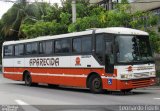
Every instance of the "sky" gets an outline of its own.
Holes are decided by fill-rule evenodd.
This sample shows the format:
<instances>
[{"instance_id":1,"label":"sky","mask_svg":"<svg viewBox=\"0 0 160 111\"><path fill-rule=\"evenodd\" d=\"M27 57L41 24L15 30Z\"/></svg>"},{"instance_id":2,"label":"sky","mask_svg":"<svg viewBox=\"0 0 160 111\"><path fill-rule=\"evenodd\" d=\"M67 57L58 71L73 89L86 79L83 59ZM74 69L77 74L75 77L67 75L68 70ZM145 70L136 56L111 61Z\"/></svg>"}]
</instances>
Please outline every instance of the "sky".
<instances>
[{"instance_id":1,"label":"sky","mask_svg":"<svg viewBox=\"0 0 160 111\"><path fill-rule=\"evenodd\" d=\"M0 20L2 16L5 12L7 12L8 9L12 7L13 3L11 2L3 2L3 0L0 0ZM60 0L44 0L43 1L47 1L45 2L56 3L61 3ZM13 1L17 1L15 0L10 0ZM29 1L33 1L35 0L31 0ZM40 0L37 1L42 1ZM5 1L6 0L4 0L4 1Z\"/></svg>"}]
</instances>

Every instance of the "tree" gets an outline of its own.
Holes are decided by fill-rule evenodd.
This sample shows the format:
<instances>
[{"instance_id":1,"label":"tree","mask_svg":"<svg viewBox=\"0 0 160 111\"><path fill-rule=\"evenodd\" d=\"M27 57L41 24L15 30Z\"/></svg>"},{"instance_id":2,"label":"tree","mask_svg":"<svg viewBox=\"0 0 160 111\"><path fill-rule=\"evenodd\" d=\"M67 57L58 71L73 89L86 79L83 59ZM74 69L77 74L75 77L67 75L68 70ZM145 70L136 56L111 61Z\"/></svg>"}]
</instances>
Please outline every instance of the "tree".
<instances>
[{"instance_id":1,"label":"tree","mask_svg":"<svg viewBox=\"0 0 160 111\"><path fill-rule=\"evenodd\" d=\"M127 27L148 31L151 35L151 41L156 44L152 44L156 46L154 46L155 52L159 52L159 47L158 43L159 39L159 35L154 32L148 28L153 26L157 24L158 17L154 16L152 13L148 12L147 13L141 12L131 13L130 8L130 4L128 4L127 0L122 0L122 4L117 4L113 10L106 11L103 7L100 7L96 5L91 5L89 4L89 0L78 0L76 5L77 11L77 21L74 23L72 23L71 18L71 12L72 14L71 5L71 0L65 0L67 1L62 0L62 6L64 7L59 7L58 4L48 5L50 4L44 3L36 3L28 4L24 2L26 0L22 0L22 1L16 4L14 4L12 8L3 16L1 21L2 31L5 38L9 38L9 40L14 39L10 37L16 37L16 39L25 38L33 38L39 36L50 35L54 35L64 33L79 31L83 31L90 28L94 28L115 27ZM13 29L17 31L18 32L11 32L10 28L11 29Z\"/></svg>"},{"instance_id":2,"label":"tree","mask_svg":"<svg viewBox=\"0 0 160 111\"><path fill-rule=\"evenodd\" d=\"M21 26L21 30L27 37L28 38L32 38L40 36L51 35L62 34L67 32L67 27L62 25L59 23L58 23L55 21L49 22L40 21L36 22L36 23L32 25L33 24L24 24Z\"/></svg>"},{"instance_id":3,"label":"tree","mask_svg":"<svg viewBox=\"0 0 160 111\"><path fill-rule=\"evenodd\" d=\"M16 40L18 39L23 38L26 36L22 34L24 33L22 32L21 32L20 28L23 23L24 22L29 20L27 19L33 20L31 21L36 21L41 20L41 15L43 12L42 13L43 7L45 7L46 6L47 8L46 4L44 3L43 5L39 3L28 4L27 1L28 0L18 0L18 2L17 2L3 15L1 20L3 25L2 32L5 38L5 40ZM42 5L42 8L38 8L41 7L38 5Z\"/></svg>"}]
</instances>

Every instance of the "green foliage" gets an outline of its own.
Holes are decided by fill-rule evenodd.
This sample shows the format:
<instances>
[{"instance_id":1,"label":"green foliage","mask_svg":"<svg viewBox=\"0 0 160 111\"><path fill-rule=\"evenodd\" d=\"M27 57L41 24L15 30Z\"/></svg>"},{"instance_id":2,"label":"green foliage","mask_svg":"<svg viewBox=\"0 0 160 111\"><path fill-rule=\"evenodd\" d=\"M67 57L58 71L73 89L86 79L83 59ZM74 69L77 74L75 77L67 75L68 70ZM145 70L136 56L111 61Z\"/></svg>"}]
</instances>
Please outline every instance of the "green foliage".
<instances>
[{"instance_id":1,"label":"green foliage","mask_svg":"<svg viewBox=\"0 0 160 111\"><path fill-rule=\"evenodd\" d=\"M32 25L33 24L23 24L21 27L21 31L24 32L25 35L27 35L27 38L32 38L40 36L49 35L51 35L62 34L66 32L67 28L65 25L61 25L61 24L54 21L50 22L39 21L37 22L36 23Z\"/></svg>"},{"instance_id":2,"label":"green foliage","mask_svg":"<svg viewBox=\"0 0 160 111\"><path fill-rule=\"evenodd\" d=\"M71 17L72 15L68 13L63 13L63 11L60 15L61 23L63 24L67 24L71 23Z\"/></svg>"},{"instance_id":3,"label":"green foliage","mask_svg":"<svg viewBox=\"0 0 160 111\"><path fill-rule=\"evenodd\" d=\"M62 9L57 6L59 5L55 4L53 6L49 6L44 9L45 14L42 15L42 18L44 21L48 21L57 20L55 21L60 22L60 15L62 11Z\"/></svg>"},{"instance_id":4,"label":"green foliage","mask_svg":"<svg viewBox=\"0 0 160 111\"><path fill-rule=\"evenodd\" d=\"M158 32L160 32L160 25L158 28Z\"/></svg>"},{"instance_id":5,"label":"green foliage","mask_svg":"<svg viewBox=\"0 0 160 111\"><path fill-rule=\"evenodd\" d=\"M76 23L70 25L68 29L69 32L80 31L82 31L88 28L109 27L123 26L127 26L130 24L128 24L130 20L131 16L131 14L127 12L126 11L127 8L129 8L128 4L124 4L126 5L118 5L116 9L115 10L107 11L102 8L103 7L98 7L92 8L94 9L90 11L90 16L78 19Z\"/></svg>"},{"instance_id":6,"label":"green foliage","mask_svg":"<svg viewBox=\"0 0 160 111\"><path fill-rule=\"evenodd\" d=\"M72 17L71 0L60 0L63 1L62 7L60 7L56 4L50 5L46 3L35 3L29 4L25 2L27 0L20 0L20 2L16 4L14 4L6 14L4 14L0 22L0 30L2 31L1 35L3 35L5 39L6 40L10 40L15 39L15 38L12 37L16 37L16 39L26 38L33 38L38 36L53 35L65 33L78 31L82 31L90 28L94 28L115 27L129 27L142 30L146 30L149 32L151 41L152 41L153 47L155 52L159 52L160 54L160 39L159 35L155 32L149 29L148 27L151 27L157 24L158 18L158 17L149 12L145 13L141 12L130 13L130 4L128 4L128 0L122 0L121 3L123 4L117 4L114 9L114 10L107 11L102 7L97 6L99 5L91 5L89 4L89 0L77 0L76 6L77 12L77 19L76 23L72 23ZM14 29L15 30L19 33L11 31L10 29Z\"/></svg>"},{"instance_id":7,"label":"green foliage","mask_svg":"<svg viewBox=\"0 0 160 111\"><path fill-rule=\"evenodd\" d=\"M150 39L154 52L159 53L160 53L160 35L158 35L155 31L149 30L147 30L150 36Z\"/></svg>"},{"instance_id":8,"label":"green foliage","mask_svg":"<svg viewBox=\"0 0 160 111\"><path fill-rule=\"evenodd\" d=\"M92 28L96 28L100 27L100 23L98 17L99 16L94 15L96 16L86 17L85 17L81 19L82 18L77 19L77 22L73 24L70 25L68 29L69 32L82 31L86 29Z\"/></svg>"}]
</instances>

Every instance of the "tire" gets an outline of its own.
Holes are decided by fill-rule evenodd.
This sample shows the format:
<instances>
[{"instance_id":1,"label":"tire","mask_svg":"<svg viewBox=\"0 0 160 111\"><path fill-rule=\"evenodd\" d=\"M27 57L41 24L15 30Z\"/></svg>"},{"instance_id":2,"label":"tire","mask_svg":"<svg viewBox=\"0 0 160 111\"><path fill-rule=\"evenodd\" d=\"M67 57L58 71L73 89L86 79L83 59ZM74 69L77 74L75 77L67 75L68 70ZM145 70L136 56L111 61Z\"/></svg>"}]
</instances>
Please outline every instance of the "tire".
<instances>
[{"instance_id":1,"label":"tire","mask_svg":"<svg viewBox=\"0 0 160 111\"><path fill-rule=\"evenodd\" d=\"M125 89L120 91L126 93L131 92L132 89Z\"/></svg>"},{"instance_id":2,"label":"tire","mask_svg":"<svg viewBox=\"0 0 160 111\"><path fill-rule=\"evenodd\" d=\"M88 83L89 81L89 87L91 92L94 93L99 94L97 93L102 93L102 82L101 78L97 75L94 75L90 77Z\"/></svg>"},{"instance_id":3,"label":"tire","mask_svg":"<svg viewBox=\"0 0 160 111\"><path fill-rule=\"evenodd\" d=\"M24 79L26 87L27 86L37 86L39 84L37 83L32 83L32 79L30 74L28 73L26 73Z\"/></svg>"}]
</instances>

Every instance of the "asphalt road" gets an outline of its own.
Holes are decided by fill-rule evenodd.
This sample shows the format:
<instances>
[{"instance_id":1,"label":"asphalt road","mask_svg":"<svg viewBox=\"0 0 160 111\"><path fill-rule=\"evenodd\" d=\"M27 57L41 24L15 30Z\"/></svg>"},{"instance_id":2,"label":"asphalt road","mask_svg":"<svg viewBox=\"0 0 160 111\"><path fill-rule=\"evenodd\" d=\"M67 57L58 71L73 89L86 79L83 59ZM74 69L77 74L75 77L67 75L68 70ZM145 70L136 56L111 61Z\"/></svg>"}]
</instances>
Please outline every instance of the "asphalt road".
<instances>
[{"instance_id":1,"label":"asphalt road","mask_svg":"<svg viewBox=\"0 0 160 111\"><path fill-rule=\"evenodd\" d=\"M133 90L132 93L129 93L125 95L119 92L106 92L102 94L94 94L90 93L90 91L86 89L70 88L64 87L54 88L50 88L46 86L48 85L42 84L37 87L28 87L24 85L24 82L14 81L7 79L3 78L2 74L0 74L0 105L3 105L3 106L4 107L0 107L0 111L4 108L8 107L4 105L21 105L17 111L47 111L53 111L53 107L56 111L72 111L71 109L69 110L67 109L73 107L73 109L75 109L74 107L85 108L85 110L84 111L95 111L99 110L102 111L107 110L103 108L107 106L105 105L160 105L160 88L146 88ZM116 107L112 106L108 106L110 107L114 109ZM79 110L73 110L76 111L82 111L84 110L77 109Z\"/></svg>"}]
</instances>

